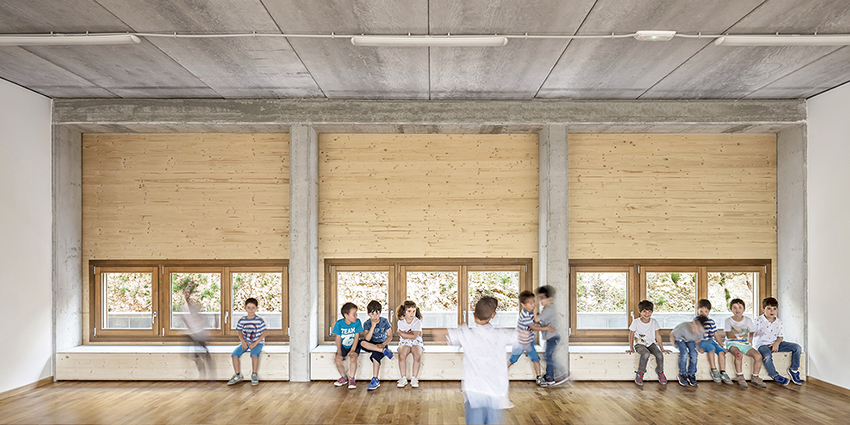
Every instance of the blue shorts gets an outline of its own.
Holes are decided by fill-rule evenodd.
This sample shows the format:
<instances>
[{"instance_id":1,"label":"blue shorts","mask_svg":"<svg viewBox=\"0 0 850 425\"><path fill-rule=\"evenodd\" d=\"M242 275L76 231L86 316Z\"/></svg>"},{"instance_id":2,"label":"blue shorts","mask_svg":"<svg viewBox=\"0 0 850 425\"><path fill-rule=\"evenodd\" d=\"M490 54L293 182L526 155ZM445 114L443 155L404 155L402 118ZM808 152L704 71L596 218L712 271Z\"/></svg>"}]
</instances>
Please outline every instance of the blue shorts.
<instances>
[{"instance_id":1,"label":"blue shorts","mask_svg":"<svg viewBox=\"0 0 850 425\"><path fill-rule=\"evenodd\" d=\"M233 352L231 357L239 357L246 352L250 351L250 356L254 357L258 357L262 351L264 344L259 342L253 349L243 350L240 343Z\"/></svg>"},{"instance_id":2,"label":"blue shorts","mask_svg":"<svg viewBox=\"0 0 850 425\"><path fill-rule=\"evenodd\" d=\"M540 360L538 353L534 347L533 343L524 343L515 342L512 348L512 353L510 359L509 358L510 363L516 363L524 352L529 358L533 362L539 362Z\"/></svg>"},{"instance_id":3,"label":"blue shorts","mask_svg":"<svg viewBox=\"0 0 850 425\"><path fill-rule=\"evenodd\" d=\"M707 353L711 352L718 353L725 353L726 351L714 339L707 340L701 340L698 347Z\"/></svg>"}]
</instances>

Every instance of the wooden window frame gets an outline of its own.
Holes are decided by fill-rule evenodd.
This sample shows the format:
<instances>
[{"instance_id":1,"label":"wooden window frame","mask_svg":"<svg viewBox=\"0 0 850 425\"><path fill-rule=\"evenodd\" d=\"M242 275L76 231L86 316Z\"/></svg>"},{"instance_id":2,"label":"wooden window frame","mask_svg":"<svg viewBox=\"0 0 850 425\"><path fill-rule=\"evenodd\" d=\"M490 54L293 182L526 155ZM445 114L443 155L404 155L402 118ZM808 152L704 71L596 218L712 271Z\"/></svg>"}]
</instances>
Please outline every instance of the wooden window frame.
<instances>
[{"instance_id":1,"label":"wooden window frame","mask_svg":"<svg viewBox=\"0 0 850 425\"><path fill-rule=\"evenodd\" d=\"M467 324L468 313L468 273L479 271L520 271L520 291L533 290L533 260L529 258L508 258L504 259L482 258L450 258L416 259L403 259L324 259L325 287L324 307L325 311L325 334L323 340L323 344L333 344L336 338L331 333L334 323L339 319L337 292L336 272L342 271L381 272L385 271L389 273L388 286L389 306L384 306L389 312L388 317L392 326L394 341L398 341L397 318L394 311L406 298L406 284L405 275L407 271L441 271L458 273L458 325ZM423 339L427 344L446 345L446 341L435 341L431 328L423 329Z\"/></svg>"},{"instance_id":2,"label":"wooden window frame","mask_svg":"<svg viewBox=\"0 0 850 425\"><path fill-rule=\"evenodd\" d=\"M266 338L266 343L285 343L289 342L288 329L289 318L288 313L288 260L283 260L89 260L90 311L89 326L92 331L88 339L88 343L116 343L130 345L136 345L146 343L156 343L172 345L187 345L191 343L180 329L171 329L171 290L170 273L196 272L221 274L221 329L211 330L210 345L226 345L238 343L239 339L235 331L230 329L230 323L233 319L231 308L231 274L239 272L280 272L282 276L281 286L282 308L282 329L269 331ZM103 273L119 273L122 272L153 272L152 309L155 313L153 329L103 329L103 286L101 281Z\"/></svg>"},{"instance_id":3,"label":"wooden window frame","mask_svg":"<svg viewBox=\"0 0 850 425\"><path fill-rule=\"evenodd\" d=\"M628 329L577 329L577 272L621 272L628 271L627 284L627 324L639 316L637 306L640 301L646 298L646 272L680 272L697 273L696 300L708 297L708 273L717 272L746 272L759 273L759 283L754 296L759 303L752 307L754 312L760 309L760 300L773 295L771 278L773 262L768 259L734 259L726 260L710 259L617 259L585 260L570 260L570 343L581 345L628 344ZM662 329L661 334L665 341L669 338L670 329Z\"/></svg>"}]
</instances>

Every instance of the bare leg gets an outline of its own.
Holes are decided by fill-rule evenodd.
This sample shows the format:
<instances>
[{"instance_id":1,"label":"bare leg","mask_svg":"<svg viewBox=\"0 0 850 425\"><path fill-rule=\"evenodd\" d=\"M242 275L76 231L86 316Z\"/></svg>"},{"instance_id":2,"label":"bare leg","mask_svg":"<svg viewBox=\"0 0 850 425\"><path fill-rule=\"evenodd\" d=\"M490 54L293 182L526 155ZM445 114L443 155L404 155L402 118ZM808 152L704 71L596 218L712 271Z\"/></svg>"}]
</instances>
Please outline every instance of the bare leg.
<instances>
[{"instance_id":1,"label":"bare leg","mask_svg":"<svg viewBox=\"0 0 850 425\"><path fill-rule=\"evenodd\" d=\"M235 374L239 374L241 370L241 366L239 357L233 356L232 357L232 361L234 369Z\"/></svg>"},{"instance_id":2,"label":"bare leg","mask_svg":"<svg viewBox=\"0 0 850 425\"><path fill-rule=\"evenodd\" d=\"M413 377L418 377L420 367L421 363L421 355L424 349L420 346L414 346L411 350L413 357L413 369L412 373Z\"/></svg>"},{"instance_id":3,"label":"bare leg","mask_svg":"<svg viewBox=\"0 0 850 425\"><path fill-rule=\"evenodd\" d=\"M375 344L368 342L364 341L360 341L360 346L365 349L372 351L383 351L383 348L382 348Z\"/></svg>"},{"instance_id":4,"label":"bare leg","mask_svg":"<svg viewBox=\"0 0 850 425\"><path fill-rule=\"evenodd\" d=\"M540 376L540 362L538 361L534 362L532 362L534 371L535 373L535 377Z\"/></svg>"},{"instance_id":5,"label":"bare leg","mask_svg":"<svg viewBox=\"0 0 850 425\"><path fill-rule=\"evenodd\" d=\"M373 377L378 377L380 367L380 363L376 361L372 360L373 368Z\"/></svg>"},{"instance_id":6,"label":"bare leg","mask_svg":"<svg viewBox=\"0 0 850 425\"><path fill-rule=\"evenodd\" d=\"M719 367L720 371L725 371L726 367L726 354L725 352L721 352L717 354L717 356L719 360Z\"/></svg>"},{"instance_id":7,"label":"bare leg","mask_svg":"<svg viewBox=\"0 0 850 425\"><path fill-rule=\"evenodd\" d=\"M349 372L350 370L350 378L354 378L356 375L358 354L354 353L349 353L350 361Z\"/></svg>"},{"instance_id":8,"label":"bare leg","mask_svg":"<svg viewBox=\"0 0 850 425\"><path fill-rule=\"evenodd\" d=\"M251 356L252 362L252 372L254 373L258 373L259 360L259 356Z\"/></svg>"},{"instance_id":9,"label":"bare leg","mask_svg":"<svg viewBox=\"0 0 850 425\"><path fill-rule=\"evenodd\" d=\"M406 363L406 359L408 355L411 351L411 347L407 346L399 346L398 356L398 360L400 373L400 377L406 377L407 367Z\"/></svg>"},{"instance_id":10,"label":"bare leg","mask_svg":"<svg viewBox=\"0 0 850 425\"><path fill-rule=\"evenodd\" d=\"M710 351L708 351L707 353L706 351L706 356L709 363L710 369L716 369L715 357L714 352Z\"/></svg>"},{"instance_id":11,"label":"bare leg","mask_svg":"<svg viewBox=\"0 0 850 425\"><path fill-rule=\"evenodd\" d=\"M341 377L347 376L345 370L343 363L344 363L344 358L339 356L335 356L335 364L339 373Z\"/></svg>"},{"instance_id":12,"label":"bare leg","mask_svg":"<svg viewBox=\"0 0 850 425\"><path fill-rule=\"evenodd\" d=\"M760 371L762 362L762 356L758 351L754 349L750 349L746 354L754 359L753 364L753 375L758 375Z\"/></svg>"},{"instance_id":13,"label":"bare leg","mask_svg":"<svg viewBox=\"0 0 850 425\"><path fill-rule=\"evenodd\" d=\"M734 363L736 371L736 373L742 373L742 359L743 355L737 347L731 347L729 350L730 354L734 355L735 357Z\"/></svg>"}]
</instances>

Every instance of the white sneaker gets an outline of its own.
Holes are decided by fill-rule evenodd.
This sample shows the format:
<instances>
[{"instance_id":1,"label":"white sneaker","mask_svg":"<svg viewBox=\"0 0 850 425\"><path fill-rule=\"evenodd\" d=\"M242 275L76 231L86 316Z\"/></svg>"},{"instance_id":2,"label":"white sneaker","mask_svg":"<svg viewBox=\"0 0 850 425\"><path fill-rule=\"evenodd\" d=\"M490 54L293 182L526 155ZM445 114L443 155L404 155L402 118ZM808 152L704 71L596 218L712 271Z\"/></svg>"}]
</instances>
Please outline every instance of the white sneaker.
<instances>
[{"instance_id":1,"label":"white sneaker","mask_svg":"<svg viewBox=\"0 0 850 425\"><path fill-rule=\"evenodd\" d=\"M410 382L411 382L411 387L413 388L417 388L419 387L419 383L418 379L419 378L413 377Z\"/></svg>"},{"instance_id":2,"label":"white sneaker","mask_svg":"<svg viewBox=\"0 0 850 425\"><path fill-rule=\"evenodd\" d=\"M408 382L406 378L407 377L401 377L398 381L397 387L400 388L402 388L406 386Z\"/></svg>"}]
</instances>

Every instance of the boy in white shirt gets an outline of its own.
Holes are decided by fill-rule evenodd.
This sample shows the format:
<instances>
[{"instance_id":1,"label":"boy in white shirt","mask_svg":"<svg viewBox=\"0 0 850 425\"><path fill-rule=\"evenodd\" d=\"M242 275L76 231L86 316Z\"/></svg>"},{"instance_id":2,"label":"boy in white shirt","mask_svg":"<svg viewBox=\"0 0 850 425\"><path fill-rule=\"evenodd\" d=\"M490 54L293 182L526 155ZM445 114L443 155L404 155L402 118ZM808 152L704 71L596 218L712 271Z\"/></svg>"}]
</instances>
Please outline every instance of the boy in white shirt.
<instances>
[{"instance_id":1,"label":"boy in white shirt","mask_svg":"<svg viewBox=\"0 0 850 425\"><path fill-rule=\"evenodd\" d=\"M636 352L640 354L639 368L636 372L635 383L642 387L647 364L650 354L654 355L656 359L656 371L660 385L666 385L667 379L663 371L663 353L671 354L671 350L665 350L663 346L663 342L659 332L660 326L656 320L651 318L654 307L653 303L647 300L643 300L638 305L640 317L633 320L629 328L630 349L625 352L629 354Z\"/></svg>"},{"instance_id":2,"label":"boy in white shirt","mask_svg":"<svg viewBox=\"0 0 850 425\"><path fill-rule=\"evenodd\" d=\"M726 348L729 353L735 356L735 360L736 376L735 380L742 388L748 386L742 372L743 355L747 355L753 358L753 368L751 378L751 383L756 386L762 388L767 386L758 375L761 367L762 355L750 345L752 340L751 335L755 330L755 324L751 318L743 315L745 308L745 304L743 300L737 298L730 300L730 308L733 312L733 316L727 318L724 323L724 328L726 335Z\"/></svg>"},{"instance_id":3,"label":"boy in white shirt","mask_svg":"<svg viewBox=\"0 0 850 425\"><path fill-rule=\"evenodd\" d=\"M778 301L772 297L763 299L762 306L764 314L755 319L756 330L754 337L755 341L754 345L762 356L766 370L775 382L784 385L788 384L789 380L777 372L773 363L772 353L779 352L792 352L790 368L788 370L790 381L798 385L802 385L799 371L801 347L795 343L784 341L784 327L782 321L776 315L778 311Z\"/></svg>"},{"instance_id":4,"label":"boy in white shirt","mask_svg":"<svg viewBox=\"0 0 850 425\"><path fill-rule=\"evenodd\" d=\"M482 297L476 304L474 314L475 326L433 330L435 338L446 336L449 344L463 347L462 387L465 403L465 419L467 424L496 424L502 422L502 410L513 406L508 397L509 384L507 363L505 362L506 346L513 344L517 337L515 328L496 328L489 323L496 315L498 301L492 297Z\"/></svg>"}]
</instances>

